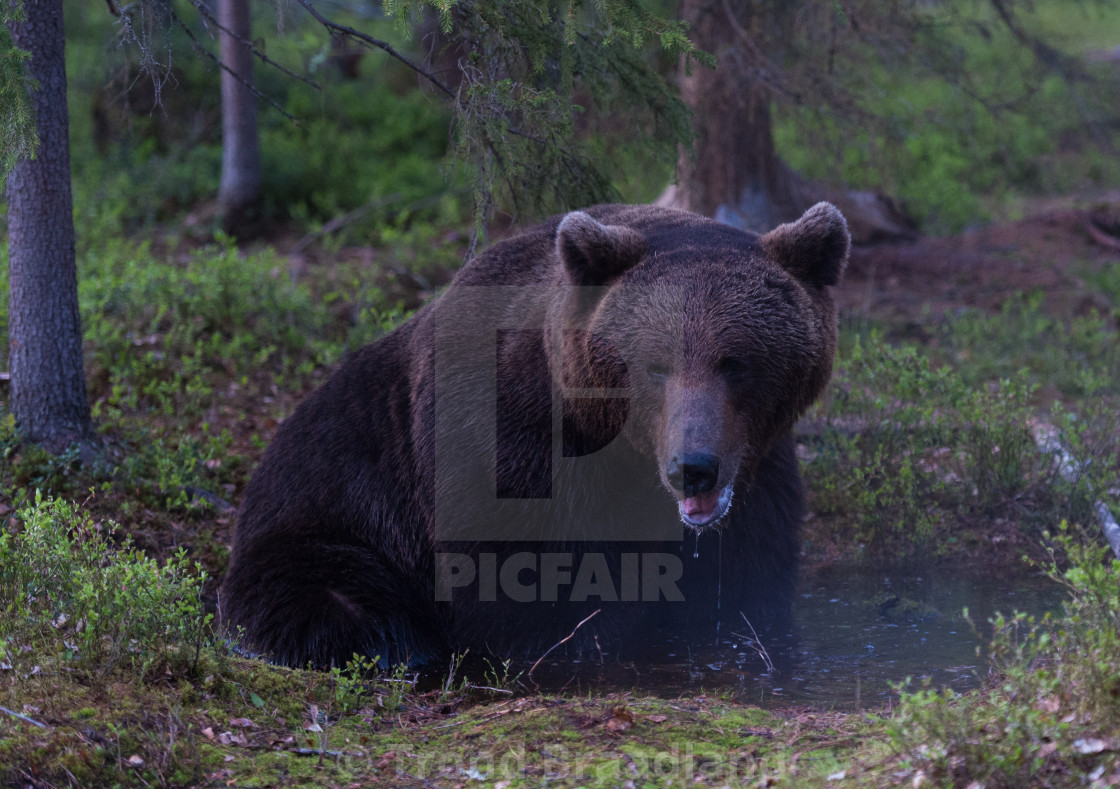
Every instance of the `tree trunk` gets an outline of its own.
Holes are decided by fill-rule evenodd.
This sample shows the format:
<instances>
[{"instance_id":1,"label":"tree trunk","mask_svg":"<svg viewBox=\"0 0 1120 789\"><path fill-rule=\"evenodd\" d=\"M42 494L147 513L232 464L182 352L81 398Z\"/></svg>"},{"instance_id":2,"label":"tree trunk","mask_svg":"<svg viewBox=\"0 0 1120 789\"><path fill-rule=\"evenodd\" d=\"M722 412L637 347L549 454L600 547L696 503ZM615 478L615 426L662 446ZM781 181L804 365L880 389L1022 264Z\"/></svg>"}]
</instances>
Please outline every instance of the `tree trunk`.
<instances>
[{"instance_id":1,"label":"tree trunk","mask_svg":"<svg viewBox=\"0 0 1120 789\"><path fill-rule=\"evenodd\" d=\"M763 22L755 3L739 0L731 4L720 0L681 0L680 16L690 23L689 35L696 45L719 58L716 70L695 66L691 75L682 75L681 96L693 111L696 135L694 155L682 151L678 167L679 184L670 198L672 204L757 233L798 217L806 206L799 192L799 179L777 157L771 133L770 92L760 77L761 68L750 40L763 38L753 34Z\"/></svg>"},{"instance_id":2,"label":"tree trunk","mask_svg":"<svg viewBox=\"0 0 1120 789\"><path fill-rule=\"evenodd\" d=\"M77 441L87 451L95 444L82 364L82 340L77 291L68 130L62 0L25 1L26 21L8 24L15 45L31 53L27 66L29 77L38 83L31 95L39 141L38 158L18 164L8 177L9 285L9 355L12 412L28 438L56 452Z\"/></svg>"},{"instance_id":3,"label":"tree trunk","mask_svg":"<svg viewBox=\"0 0 1120 789\"><path fill-rule=\"evenodd\" d=\"M223 160L218 202L224 226L228 231L236 233L244 229L260 193L260 161L258 137L256 97L251 89L252 72L251 27L250 0L218 0L219 23L223 29L219 34L221 59L226 68L221 72L221 90L223 125Z\"/></svg>"},{"instance_id":4,"label":"tree trunk","mask_svg":"<svg viewBox=\"0 0 1120 789\"><path fill-rule=\"evenodd\" d=\"M657 203L694 211L746 230L761 232L796 218L817 201L828 200L844 213L855 243L910 239L917 236L914 224L889 197L873 192L847 190L808 180L791 170L776 154L771 129L771 87L779 78L776 65L762 47L789 34L782 29L781 4L750 0L680 0L680 16L691 24L689 36L697 46L718 56L717 70L698 67L681 78L682 98L694 112L695 154L682 151L677 170L679 184L668 188Z\"/></svg>"}]
</instances>

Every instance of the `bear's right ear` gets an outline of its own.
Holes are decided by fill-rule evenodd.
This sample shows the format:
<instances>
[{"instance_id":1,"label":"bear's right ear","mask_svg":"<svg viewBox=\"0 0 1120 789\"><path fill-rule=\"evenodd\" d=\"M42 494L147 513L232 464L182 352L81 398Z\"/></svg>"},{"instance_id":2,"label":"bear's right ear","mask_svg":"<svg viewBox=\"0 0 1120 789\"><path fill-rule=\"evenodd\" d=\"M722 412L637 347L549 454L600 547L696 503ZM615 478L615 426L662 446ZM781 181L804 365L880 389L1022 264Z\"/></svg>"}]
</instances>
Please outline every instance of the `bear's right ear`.
<instances>
[{"instance_id":1,"label":"bear's right ear","mask_svg":"<svg viewBox=\"0 0 1120 789\"><path fill-rule=\"evenodd\" d=\"M815 287L832 286L837 284L847 264L850 247L850 236L845 218L835 206L825 201L811 207L795 222L780 225L760 238L763 249L769 257L802 281Z\"/></svg>"},{"instance_id":2,"label":"bear's right ear","mask_svg":"<svg viewBox=\"0 0 1120 789\"><path fill-rule=\"evenodd\" d=\"M573 284L583 286L600 286L608 284L638 263L646 250L645 241L639 233L627 227L601 224L583 211L573 211L566 215L557 228L556 249Z\"/></svg>"}]
</instances>

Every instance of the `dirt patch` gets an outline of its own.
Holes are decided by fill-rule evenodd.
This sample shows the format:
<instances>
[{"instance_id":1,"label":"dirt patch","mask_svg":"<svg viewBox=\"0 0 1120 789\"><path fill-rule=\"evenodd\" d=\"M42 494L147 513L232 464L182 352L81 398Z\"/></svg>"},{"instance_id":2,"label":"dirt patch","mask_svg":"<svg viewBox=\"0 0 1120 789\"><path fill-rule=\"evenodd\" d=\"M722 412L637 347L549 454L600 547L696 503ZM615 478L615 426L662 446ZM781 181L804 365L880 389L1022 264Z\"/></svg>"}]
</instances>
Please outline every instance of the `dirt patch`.
<instances>
[{"instance_id":1,"label":"dirt patch","mask_svg":"<svg viewBox=\"0 0 1120 789\"><path fill-rule=\"evenodd\" d=\"M995 311L1011 294L1040 289L1047 293L1049 306L1065 316L1087 314L1092 308L1107 315L1112 306L1102 295L1093 292L1079 275L1120 258L1120 249L1109 246L1089 230L1100 226L1091 222L1092 210L1064 209L1012 223L993 225L950 238L925 237L910 243L854 247L849 269L836 293L841 309L893 321L915 320L924 314L939 315L963 306Z\"/></svg>"}]
</instances>

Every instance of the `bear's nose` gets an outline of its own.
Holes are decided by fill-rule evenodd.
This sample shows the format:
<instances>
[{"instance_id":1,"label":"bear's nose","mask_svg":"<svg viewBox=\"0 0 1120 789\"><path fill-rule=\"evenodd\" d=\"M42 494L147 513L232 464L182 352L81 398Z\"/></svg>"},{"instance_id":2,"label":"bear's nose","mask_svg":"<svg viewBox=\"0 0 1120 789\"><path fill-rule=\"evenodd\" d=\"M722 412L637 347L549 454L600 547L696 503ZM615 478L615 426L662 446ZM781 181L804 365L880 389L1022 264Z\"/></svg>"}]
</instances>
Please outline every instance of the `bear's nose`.
<instances>
[{"instance_id":1,"label":"bear's nose","mask_svg":"<svg viewBox=\"0 0 1120 789\"><path fill-rule=\"evenodd\" d=\"M684 493L686 497L692 497L709 491L715 487L718 478L719 460L715 455L699 453L687 453L680 456L672 456L667 464L666 471L667 480L672 487Z\"/></svg>"}]
</instances>

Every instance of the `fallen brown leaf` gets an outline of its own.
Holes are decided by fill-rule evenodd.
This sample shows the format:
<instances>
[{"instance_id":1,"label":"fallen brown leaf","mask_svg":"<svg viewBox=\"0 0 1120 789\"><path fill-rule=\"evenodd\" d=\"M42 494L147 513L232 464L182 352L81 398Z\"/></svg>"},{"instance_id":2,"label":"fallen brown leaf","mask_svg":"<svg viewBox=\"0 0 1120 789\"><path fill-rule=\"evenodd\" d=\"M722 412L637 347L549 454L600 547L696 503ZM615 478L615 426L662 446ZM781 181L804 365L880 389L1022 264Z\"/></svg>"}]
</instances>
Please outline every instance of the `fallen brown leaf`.
<instances>
[{"instance_id":1,"label":"fallen brown leaf","mask_svg":"<svg viewBox=\"0 0 1120 789\"><path fill-rule=\"evenodd\" d=\"M624 707L613 707L611 716L606 723L607 730L618 732L625 731L632 727L634 723L633 715Z\"/></svg>"}]
</instances>

